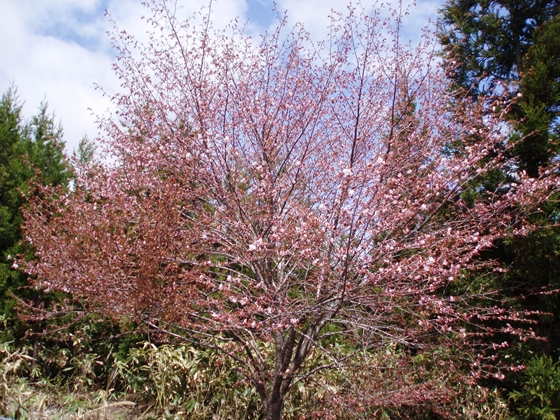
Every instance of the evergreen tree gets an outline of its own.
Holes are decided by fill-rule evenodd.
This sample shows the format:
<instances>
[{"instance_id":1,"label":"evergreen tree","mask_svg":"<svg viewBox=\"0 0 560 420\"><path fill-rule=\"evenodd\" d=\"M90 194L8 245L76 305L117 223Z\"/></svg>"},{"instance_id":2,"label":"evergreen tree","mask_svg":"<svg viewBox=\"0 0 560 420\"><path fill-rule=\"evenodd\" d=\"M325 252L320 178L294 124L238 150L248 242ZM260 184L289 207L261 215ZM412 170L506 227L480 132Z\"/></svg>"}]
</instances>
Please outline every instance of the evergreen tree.
<instances>
[{"instance_id":1,"label":"evergreen tree","mask_svg":"<svg viewBox=\"0 0 560 420\"><path fill-rule=\"evenodd\" d=\"M559 4L558 0L448 0L441 10L441 23L440 40L450 59L459 63L453 70L453 77L458 84L475 95L493 93L500 83L519 79L524 70L524 58L534 44L538 28L551 20L558 11Z\"/></svg>"},{"instance_id":2,"label":"evergreen tree","mask_svg":"<svg viewBox=\"0 0 560 420\"><path fill-rule=\"evenodd\" d=\"M534 43L528 50L523 60L525 70L519 82L519 97L509 116L514 122L517 133L514 139L517 144L516 152L519 157L524 169L532 176L538 176L540 168L546 167L548 162L559 152L560 134L560 15L552 18L534 31Z\"/></svg>"},{"instance_id":3,"label":"evergreen tree","mask_svg":"<svg viewBox=\"0 0 560 420\"><path fill-rule=\"evenodd\" d=\"M47 103L40 104L39 112L28 122L24 122L21 113L22 108L18 101L15 88L10 88L0 99L0 313L9 313L13 304L10 294L16 292L25 282L25 277L14 265L12 258L17 255L26 252L25 248L20 244L22 217L20 209L30 191L29 182L34 179L44 184L62 185L67 183L70 173L64 155L63 133L61 127L54 122L54 115L48 113Z\"/></svg>"},{"instance_id":4,"label":"evergreen tree","mask_svg":"<svg viewBox=\"0 0 560 420\"><path fill-rule=\"evenodd\" d=\"M560 24L560 2L556 0L448 0L441 12L441 26L440 38L446 53L445 57L457 89L462 89L474 99L503 99L512 103L506 117L511 130L510 142L515 146L512 151L518 163L509 174L502 173L498 178L507 179L515 170L524 171L533 178L538 178L557 157L560 150ZM513 305L522 310L532 310L552 314L541 316L536 330L539 335L547 339L543 346L522 342L515 348L507 350L509 357L517 357L520 364L532 366L539 361L539 352L560 357L560 296L554 292L560 289L560 228L549 227L558 222L559 207L555 196L532 219L543 227L524 238L512 237L497 244L485 257L498 259L508 270L501 280L503 290L501 298L505 306ZM528 393L537 392L523 375L509 375L507 387L512 391L512 401L518 414L526 413L530 406L524 399L514 398L523 388ZM547 411L559 408L546 406Z\"/></svg>"},{"instance_id":5,"label":"evergreen tree","mask_svg":"<svg viewBox=\"0 0 560 420\"><path fill-rule=\"evenodd\" d=\"M519 161L519 169L524 170L532 177L539 177L539 172L558 151L558 129L560 78L559 50L560 24L556 16L560 10L560 0L449 0L441 11L441 24L440 39L446 53L445 58L457 88L465 89L475 100L481 95L492 98L516 99L508 116L514 128L512 140L516 142L516 155Z\"/></svg>"}]
</instances>

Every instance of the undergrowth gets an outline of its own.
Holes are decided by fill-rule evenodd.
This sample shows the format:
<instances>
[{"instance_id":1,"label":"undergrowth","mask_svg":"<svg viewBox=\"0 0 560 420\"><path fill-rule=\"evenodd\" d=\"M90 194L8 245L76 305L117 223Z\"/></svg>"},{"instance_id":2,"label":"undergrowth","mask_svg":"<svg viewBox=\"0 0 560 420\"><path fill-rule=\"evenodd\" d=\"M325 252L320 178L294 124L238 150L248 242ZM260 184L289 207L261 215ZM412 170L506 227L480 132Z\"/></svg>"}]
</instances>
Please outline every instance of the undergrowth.
<instances>
[{"instance_id":1,"label":"undergrowth","mask_svg":"<svg viewBox=\"0 0 560 420\"><path fill-rule=\"evenodd\" d=\"M40 353L41 358L33 370L28 347L17 349L12 341L0 344L0 415L15 419L106 420L192 419L196 420L259 419L260 402L255 390L238 372L230 359L210 349L198 349L190 345L157 344L144 340L130 340L105 347L106 353L96 353L83 342L76 343L72 349L61 347L44 347ZM297 383L286 402L285 419L331 418L336 419L436 419L451 418L500 420L509 418L507 406L499 394L481 387L457 384L445 391L448 398L439 405L383 406L383 389L389 389L391 380L386 373L392 369L399 370L404 359L396 347L387 347L373 353L356 355L356 367L364 371L364 386L380 387L379 404L346 406L340 402L352 398L360 389L348 389L345 384L345 372L338 370L320 372L312 380ZM435 388L448 386L451 378L438 377L438 369L426 370L425 358L418 357L401 379L411 385L419 381L418 372L423 371L422 381ZM317 352L309 361L311 370L325 356ZM343 355L347 348L332 346ZM273 350L262 347L263 354Z\"/></svg>"}]
</instances>

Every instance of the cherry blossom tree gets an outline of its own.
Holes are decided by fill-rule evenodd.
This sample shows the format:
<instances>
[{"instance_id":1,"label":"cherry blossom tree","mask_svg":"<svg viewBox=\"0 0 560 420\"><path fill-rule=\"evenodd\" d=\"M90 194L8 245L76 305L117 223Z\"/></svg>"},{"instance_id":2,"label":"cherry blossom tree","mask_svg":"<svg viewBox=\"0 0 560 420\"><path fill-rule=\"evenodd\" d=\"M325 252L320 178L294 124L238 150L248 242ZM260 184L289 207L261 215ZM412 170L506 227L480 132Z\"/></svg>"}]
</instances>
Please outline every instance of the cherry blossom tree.
<instances>
[{"instance_id":1,"label":"cherry blossom tree","mask_svg":"<svg viewBox=\"0 0 560 420\"><path fill-rule=\"evenodd\" d=\"M553 167L536 180L522 175L473 202L464 201L463 194L482 172L497 165L515 167L500 151L507 150L503 125L451 90L428 37L416 46L400 43L398 13L396 22L352 8L346 15L333 15L327 40L315 44L300 24L289 30L284 20L258 41L246 35L235 20L226 30L214 30L208 15L200 26L176 19L164 2L149 2L153 32L145 46L123 31L115 31L114 44L120 56L114 68L122 82L122 92L112 97L118 111L100 121L105 158L78 166L74 187L68 193L48 187L27 211L25 230L38 258L25 266L41 288L65 290L116 319L129 318L174 337L215 349L233 358L260 395L265 419L280 419L285 398L296 384L325 369L345 369L351 356L339 357L323 343L335 336L352 344L357 352L369 352L391 342L411 351L428 351L443 340L457 346L474 345L476 336L490 337L494 332L525 334L518 324L526 315L506 311L491 303L492 290L454 287L466 271L478 268L477 256L503 235L529 231L525 215L538 209L538 203L558 188ZM473 356L473 378L486 371L483 350ZM328 352L331 361L315 367L307 364L316 352ZM512 320L504 326L490 327L489 319ZM408 398L429 398L411 393Z\"/></svg>"}]
</instances>

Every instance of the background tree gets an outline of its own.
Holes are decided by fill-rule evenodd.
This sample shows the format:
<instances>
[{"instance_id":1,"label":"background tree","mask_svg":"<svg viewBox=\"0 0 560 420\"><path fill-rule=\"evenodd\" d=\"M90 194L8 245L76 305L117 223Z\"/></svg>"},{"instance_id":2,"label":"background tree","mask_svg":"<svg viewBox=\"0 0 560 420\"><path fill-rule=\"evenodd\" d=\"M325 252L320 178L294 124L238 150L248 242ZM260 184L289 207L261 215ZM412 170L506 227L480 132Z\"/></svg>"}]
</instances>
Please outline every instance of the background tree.
<instances>
[{"instance_id":1,"label":"background tree","mask_svg":"<svg viewBox=\"0 0 560 420\"><path fill-rule=\"evenodd\" d=\"M440 39L447 53L446 58L456 87L468 92L474 99L499 98L516 99L504 118L510 129L509 142L516 145L511 152L517 162L507 173L525 170L532 178L538 178L557 160L559 151L560 73L560 52L558 40L560 36L559 1L484 2L459 0L447 2L441 12L442 24ZM548 314L539 318L538 334L547 338L546 344L520 343L507 351L507 357L514 357L530 368L526 375L509 375L508 388L514 391L512 400L525 418L534 407L518 405L534 401L527 395L537 395L540 391L535 388L537 381L531 381L534 367L542 363L542 351L557 358L560 353L560 304L556 292L560 287L560 233L557 228L548 228L558 217L557 196L548 203L541 206L541 212L531 218L532 223L541 224L541 228L527 237L512 237L496 243L489 257L499 259L507 270L498 280L503 290L502 297L507 306L515 305L520 309L539 310ZM543 398L547 403L543 409L552 412L558 408L555 398ZM506 172L494 173L496 179L506 179Z\"/></svg>"},{"instance_id":2,"label":"background tree","mask_svg":"<svg viewBox=\"0 0 560 420\"><path fill-rule=\"evenodd\" d=\"M506 85L513 80L519 80L525 69L524 57L535 42L535 31L550 20L558 13L558 0L526 1L497 1L449 0L441 10L440 31L440 39L448 54L450 60L456 60L457 65L453 71L453 78L461 86L474 95L498 93L503 89L502 82Z\"/></svg>"},{"instance_id":3,"label":"background tree","mask_svg":"<svg viewBox=\"0 0 560 420\"><path fill-rule=\"evenodd\" d=\"M21 112L15 89L11 87L2 97L0 104L0 302L1 312L8 313L14 301L8 296L25 284L25 275L13 267L15 257L26 250L19 242L22 238L21 228L22 220L21 208L29 191L28 183L32 178L43 184L63 185L67 182L69 173L63 150L62 129L54 123L54 115L49 115L46 103L41 104L38 114L27 123L22 121Z\"/></svg>"},{"instance_id":4,"label":"background tree","mask_svg":"<svg viewBox=\"0 0 560 420\"><path fill-rule=\"evenodd\" d=\"M451 0L441 9L441 21L440 40L444 48L452 77L456 84L475 98L480 96L509 99L519 97L508 116L518 134L513 138L518 144L516 152L521 169L525 170L533 177L538 177L540 167L545 166L558 151L559 59L557 39L560 33L556 16L560 11L560 3L556 0L534 1L489 1Z\"/></svg>"},{"instance_id":5,"label":"background tree","mask_svg":"<svg viewBox=\"0 0 560 420\"><path fill-rule=\"evenodd\" d=\"M112 317L133 319L170 336L219 351L231 358L260 396L264 418L280 419L286 395L300 382L311 380L317 372L331 369L340 371L347 390L329 398L337 408L366 415L374 402L418 404L441 397L441 390L428 382L405 387L396 373L390 393L368 382L368 354L385 346L396 346L409 357L420 352L442 355L441 349L474 345L471 336L491 336L496 330L480 322L470 331L464 325L476 319L504 319L519 323L530 315L488 304L472 306L495 295L495 290L452 288L466 270L492 264L474 257L511 229L527 232L531 226L518 224L558 187L554 172L538 180L520 175L483 201L470 205L459 198L464 189L488 168L507 163L508 157L495 148L503 143L502 128L475 103L455 97L437 65L429 41L413 48L399 44L398 27L393 31L390 23L355 9L333 19L329 39L315 46L300 25L289 31L281 24L257 44L232 23L226 32L214 31L208 16L201 27L176 20L164 3L150 2L154 28L149 43L136 55L136 40L124 32L115 31L115 45L121 57L116 68L125 92L112 97L119 113L102 121L107 163L91 161L83 171L78 168L75 189L43 188L26 212L25 234L36 250L37 259L24 264L38 286L66 291ZM502 372L488 364L481 349L445 359L451 373L470 363L469 377ZM513 335L533 334L509 324L500 331ZM469 144L458 142L467 133L476 133L479 141Z\"/></svg>"},{"instance_id":6,"label":"background tree","mask_svg":"<svg viewBox=\"0 0 560 420\"><path fill-rule=\"evenodd\" d=\"M559 144L560 80L560 52L557 40L560 35L560 27L557 14L560 10L558 1L486 2L457 0L447 2L442 11L440 38L446 52L446 59L456 86L467 92L474 98L515 99L514 103L505 115L511 129L509 142L516 144L511 153L516 159L516 164L508 169L508 174L524 169L532 178L537 178L557 156ZM524 295L532 295L542 287L552 290L557 289L558 269L556 265L558 250L555 229L538 232L532 239L510 240L508 247L500 246L501 259L508 265L513 264L510 276L518 294L522 288ZM534 296L529 307L559 312L554 298L539 299ZM541 221L544 226L556 218L557 206L552 202L542 208ZM550 330L547 334L550 338L548 351L557 351ZM504 172L497 179L506 177Z\"/></svg>"}]
</instances>

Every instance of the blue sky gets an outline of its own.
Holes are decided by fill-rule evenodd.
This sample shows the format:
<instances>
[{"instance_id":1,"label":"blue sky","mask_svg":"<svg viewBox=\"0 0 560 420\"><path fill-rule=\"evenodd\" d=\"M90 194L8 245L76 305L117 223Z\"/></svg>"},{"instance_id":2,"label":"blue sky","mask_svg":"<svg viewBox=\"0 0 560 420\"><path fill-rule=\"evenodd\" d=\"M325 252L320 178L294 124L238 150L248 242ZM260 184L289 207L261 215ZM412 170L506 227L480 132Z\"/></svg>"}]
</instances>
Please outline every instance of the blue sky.
<instances>
[{"instance_id":1,"label":"blue sky","mask_svg":"<svg viewBox=\"0 0 560 420\"><path fill-rule=\"evenodd\" d=\"M34 31L38 35L57 38L66 42L74 42L87 49L93 51L97 49L102 41L99 37L98 31L89 31L84 29L93 22L95 22L102 16L104 16L105 11L109 5L107 1L101 1L89 8L81 8L77 7L66 9L70 12L66 19L60 19L55 16L51 16L43 21L40 26L36 27Z\"/></svg>"},{"instance_id":2,"label":"blue sky","mask_svg":"<svg viewBox=\"0 0 560 420\"><path fill-rule=\"evenodd\" d=\"M256 21L259 25L264 27L270 25L274 21L275 15L272 6L271 1L265 0L247 0L247 7L246 18L252 21Z\"/></svg>"},{"instance_id":3,"label":"blue sky","mask_svg":"<svg viewBox=\"0 0 560 420\"><path fill-rule=\"evenodd\" d=\"M46 99L63 127L68 151L72 151L84 135L94 138L98 136L93 113L102 114L110 107L110 103L94 85L99 85L109 92L118 92L119 84L111 69L115 56L106 33L112 26L105 14L106 9L118 26L141 38L145 31L145 23L140 17L146 13L139 0L0 0L0 90L4 93L13 82L17 86L20 99L24 103L24 114L27 118L34 114L41 101ZM249 30L256 34L262 32L275 22L272 0L212 0L212 19L216 26L225 25L235 17L249 21ZM280 12L287 12L291 23L303 22L307 30L314 36L320 38L327 25L327 17L332 9L342 11L348 6L347 0L277 0L277 7ZM437 8L442 5L442 0L419 0L417 6L412 8L404 23L404 36L413 41L418 38L422 27L437 19ZM182 16L190 16L209 2L205 0L177 0ZM374 7L375 0L361 0L366 9Z\"/></svg>"}]
</instances>

